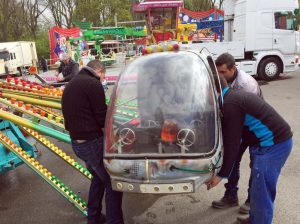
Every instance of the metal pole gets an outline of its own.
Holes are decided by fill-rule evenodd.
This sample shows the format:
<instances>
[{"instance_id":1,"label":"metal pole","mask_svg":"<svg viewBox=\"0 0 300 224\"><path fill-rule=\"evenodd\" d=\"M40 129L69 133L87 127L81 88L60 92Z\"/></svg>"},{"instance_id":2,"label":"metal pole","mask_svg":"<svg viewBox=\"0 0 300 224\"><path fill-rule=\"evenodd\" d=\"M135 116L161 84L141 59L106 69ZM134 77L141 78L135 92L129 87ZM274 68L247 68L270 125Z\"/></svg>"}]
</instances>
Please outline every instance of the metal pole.
<instances>
[{"instance_id":1,"label":"metal pole","mask_svg":"<svg viewBox=\"0 0 300 224\"><path fill-rule=\"evenodd\" d=\"M24 96L17 95L13 94L5 93L2 92L0 95L5 98L14 98L18 100L19 100L33 104L40 105L40 106L44 106L57 109L61 109L62 108L60 103L48 101L36 99Z\"/></svg>"},{"instance_id":2,"label":"metal pole","mask_svg":"<svg viewBox=\"0 0 300 224\"><path fill-rule=\"evenodd\" d=\"M39 124L28 120L10 113L0 110L0 118L3 118L4 120L8 120L18 125L24 126L30 128L48 136L50 136L59 140L63 141L67 143L71 143L71 141L70 136L66 134L55 130L45 126Z\"/></svg>"}]
</instances>

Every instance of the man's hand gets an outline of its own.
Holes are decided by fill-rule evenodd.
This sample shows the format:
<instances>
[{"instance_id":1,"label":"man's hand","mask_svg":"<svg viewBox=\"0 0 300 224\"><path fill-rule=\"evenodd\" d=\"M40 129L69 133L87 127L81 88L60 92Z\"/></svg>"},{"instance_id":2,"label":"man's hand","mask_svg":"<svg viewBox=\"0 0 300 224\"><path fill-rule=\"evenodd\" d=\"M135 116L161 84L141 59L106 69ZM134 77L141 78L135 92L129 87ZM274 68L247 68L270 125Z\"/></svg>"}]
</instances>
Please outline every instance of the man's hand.
<instances>
[{"instance_id":1,"label":"man's hand","mask_svg":"<svg viewBox=\"0 0 300 224\"><path fill-rule=\"evenodd\" d=\"M209 190L214 187L218 185L221 181L223 179L219 178L221 177L215 176L207 182L205 183L207 187L207 190Z\"/></svg>"}]
</instances>

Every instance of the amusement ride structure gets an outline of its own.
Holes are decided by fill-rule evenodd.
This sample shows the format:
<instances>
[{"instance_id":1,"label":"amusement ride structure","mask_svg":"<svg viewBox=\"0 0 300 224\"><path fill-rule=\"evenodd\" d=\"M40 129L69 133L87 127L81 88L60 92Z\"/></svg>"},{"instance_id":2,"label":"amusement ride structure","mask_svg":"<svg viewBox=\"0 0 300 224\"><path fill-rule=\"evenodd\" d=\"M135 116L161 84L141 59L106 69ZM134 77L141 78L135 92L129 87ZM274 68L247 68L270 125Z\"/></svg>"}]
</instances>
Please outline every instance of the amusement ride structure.
<instances>
[{"instance_id":1,"label":"amusement ride structure","mask_svg":"<svg viewBox=\"0 0 300 224\"><path fill-rule=\"evenodd\" d=\"M62 159L65 163L73 168L87 178L91 180L92 176L88 170L64 152L65 151L51 142L46 135L66 143L70 143L70 138L64 127L64 120L63 116L59 111L61 108L61 102L62 90L56 88L43 86L37 83L23 80L16 77L13 79L8 76L6 80L0 80L0 101L1 105L0 112L0 117L2 120L0 124L0 174L13 169L22 164L26 164L31 169L86 216L86 203L57 177L50 171L36 160L37 156L33 145L28 142L27 138L30 137L49 150L56 156Z\"/></svg>"},{"instance_id":2,"label":"amusement ride structure","mask_svg":"<svg viewBox=\"0 0 300 224\"><path fill-rule=\"evenodd\" d=\"M215 40L219 38L222 42L222 33L224 29L224 21L223 19L224 15L223 11L216 9L212 9L205 12L194 12L184 8L183 1L179 0L168 1L146 0L133 5L133 12L140 14L144 14L147 21L148 32L151 36L152 43L158 43L162 41L176 40L186 42L192 39L193 34L202 33L204 38L198 38L198 40L204 40L211 39ZM213 39L209 37L213 35Z\"/></svg>"},{"instance_id":3,"label":"amusement ride structure","mask_svg":"<svg viewBox=\"0 0 300 224\"><path fill-rule=\"evenodd\" d=\"M223 40L224 22L224 14L222 10L214 9L204 12L194 12L184 8L183 0L174 0L170 1L147 0L134 3L132 7L134 13L138 15L144 19L142 23L136 27L134 22L121 22L117 25L128 24L132 24L129 26L103 27L105 28L93 27L93 23L86 21L74 21L75 28L67 29L63 29L58 27L54 27L49 30L50 47L51 55L51 64L58 60L61 53L66 52L77 62L88 55L99 57L105 64L110 65L116 61L114 54L110 55L104 54L101 47L101 43L107 39L112 37L116 40L122 42L124 50L126 44L132 43L141 46L145 46L151 44L157 44L164 41L176 40L180 42L186 43L190 41L198 42ZM137 51L136 53L142 53Z\"/></svg>"}]
</instances>

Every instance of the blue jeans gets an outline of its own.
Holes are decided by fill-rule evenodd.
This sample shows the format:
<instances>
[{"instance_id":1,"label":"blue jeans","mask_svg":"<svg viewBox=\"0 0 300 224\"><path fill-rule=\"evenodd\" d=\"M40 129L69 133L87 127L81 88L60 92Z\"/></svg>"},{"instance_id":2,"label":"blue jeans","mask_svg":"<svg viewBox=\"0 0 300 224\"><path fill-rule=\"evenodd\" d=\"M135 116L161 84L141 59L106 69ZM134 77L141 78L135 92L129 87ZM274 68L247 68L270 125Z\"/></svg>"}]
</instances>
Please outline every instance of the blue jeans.
<instances>
[{"instance_id":1,"label":"blue jeans","mask_svg":"<svg viewBox=\"0 0 300 224\"><path fill-rule=\"evenodd\" d=\"M226 196L234 198L237 198L238 186L238 182L240 178L240 165L242 157L244 153L248 147L248 145L244 143L241 143L238 156L233 167L230 175L228 179L228 182L224 185L226 189L225 193L225 197ZM251 174L250 177L248 185L248 193L246 202L249 202L250 200L250 194L251 178ZM252 166L252 160L250 155L250 169Z\"/></svg>"},{"instance_id":2,"label":"blue jeans","mask_svg":"<svg viewBox=\"0 0 300 224\"><path fill-rule=\"evenodd\" d=\"M250 192L250 224L272 224L274 202L276 194L276 187L279 175L280 175L281 169L284 165L291 151L293 143L291 138L283 142L270 147L250 147L250 153L253 159L252 176L252 182Z\"/></svg>"},{"instance_id":3,"label":"blue jeans","mask_svg":"<svg viewBox=\"0 0 300 224\"><path fill-rule=\"evenodd\" d=\"M110 177L105 169L103 162L103 137L95 139L87 141L83 143L78 143L73 139L71 143L74 151L77 156L85 162L88 170L92 173L93 177L91 183L89 192L88 205L88 224L99 224L101 215L102 205L102 201L105 190L106 216L107 224L123 224L122 201L122 192L113 191L111 185Z\"/></svg>"}]
</instances>

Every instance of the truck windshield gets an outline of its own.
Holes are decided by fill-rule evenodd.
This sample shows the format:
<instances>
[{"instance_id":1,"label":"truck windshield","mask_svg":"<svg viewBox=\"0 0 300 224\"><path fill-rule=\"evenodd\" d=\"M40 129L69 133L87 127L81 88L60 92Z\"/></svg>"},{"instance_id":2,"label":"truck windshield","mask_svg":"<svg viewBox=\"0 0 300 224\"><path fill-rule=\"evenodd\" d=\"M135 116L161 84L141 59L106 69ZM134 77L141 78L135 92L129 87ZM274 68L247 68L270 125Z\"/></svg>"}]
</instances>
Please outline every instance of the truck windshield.
<instances>
[{"instance_id":1,"label":"truck windshield","mask_svg":"<svg viewBox=\"0 0 300 224\"><path fill-rule=\"evenodd\" d=\"M4 59L4 61L9 61L10 59L10 55L8 51L2 51L4 52L0 52L0 59Z\"/></svg>"},{"instance_id":2,"label":"truck windshield","mask_svg":"<svg viewBox=\"0 0 300 224\"><path fill-rule=\"evenodd\" d=\"M282 11L280 12L275 12L275 29L290 30L295 30L294 23L294 17L293 12L289 11Z\"/></svg>"}]
</instances>

